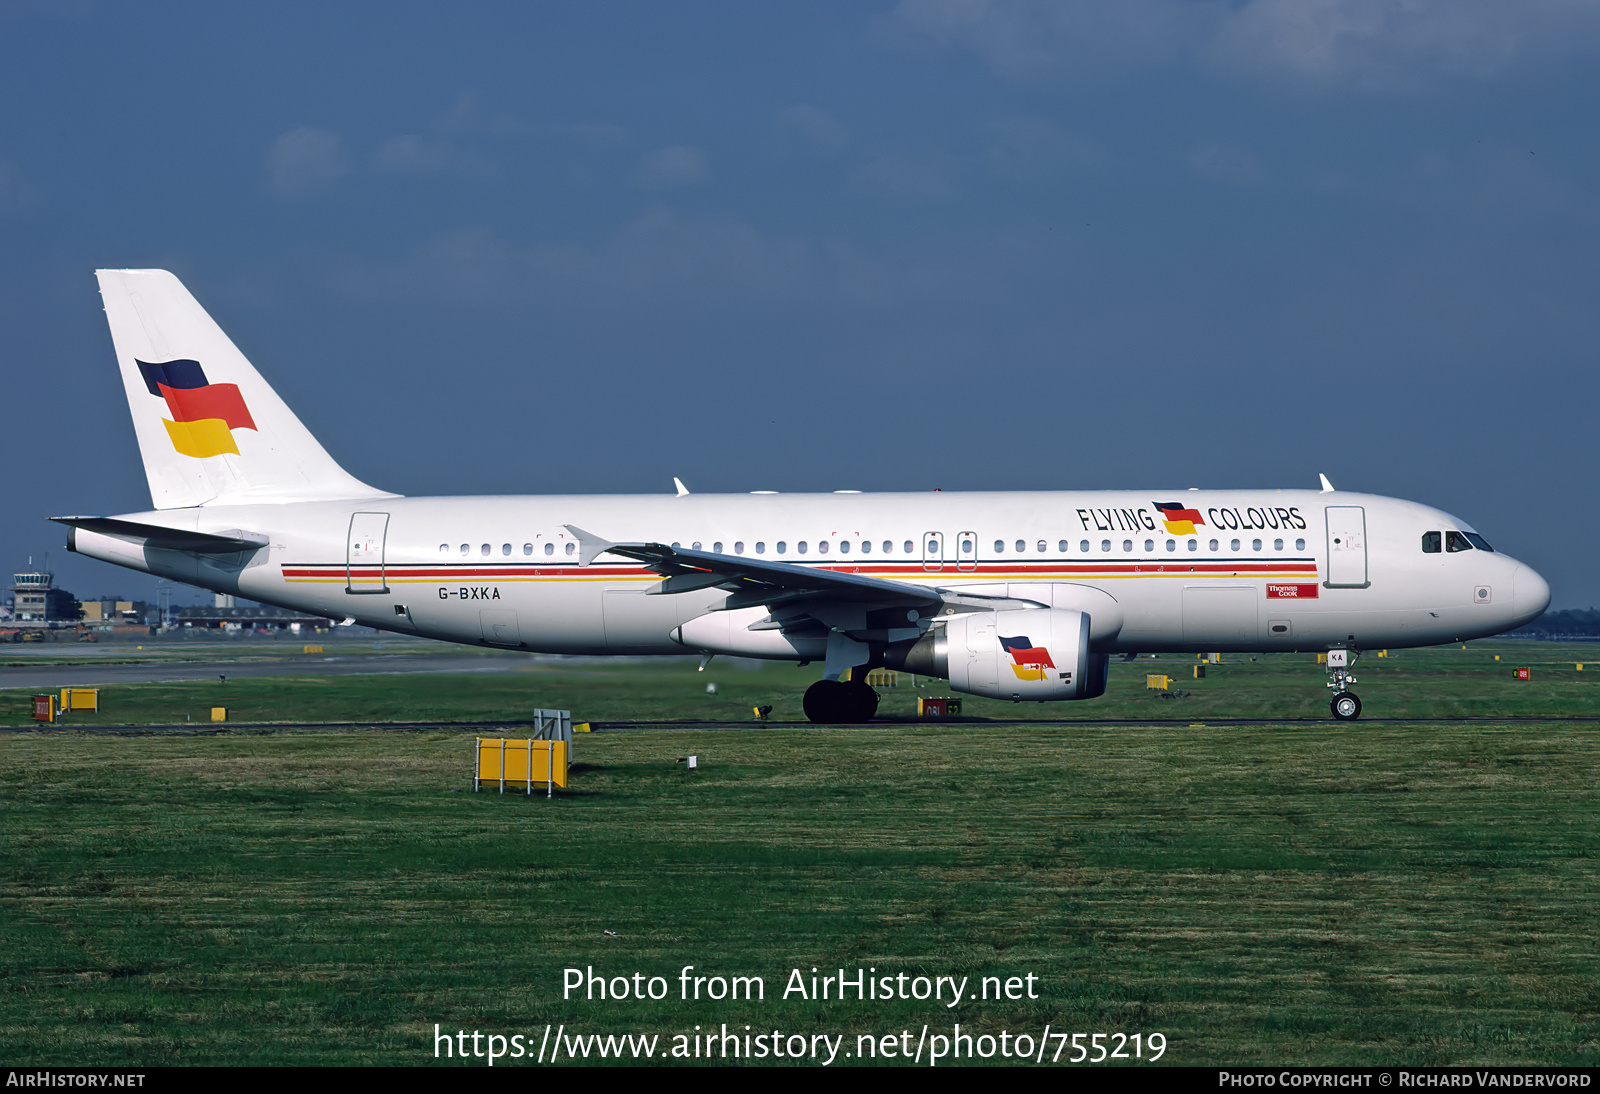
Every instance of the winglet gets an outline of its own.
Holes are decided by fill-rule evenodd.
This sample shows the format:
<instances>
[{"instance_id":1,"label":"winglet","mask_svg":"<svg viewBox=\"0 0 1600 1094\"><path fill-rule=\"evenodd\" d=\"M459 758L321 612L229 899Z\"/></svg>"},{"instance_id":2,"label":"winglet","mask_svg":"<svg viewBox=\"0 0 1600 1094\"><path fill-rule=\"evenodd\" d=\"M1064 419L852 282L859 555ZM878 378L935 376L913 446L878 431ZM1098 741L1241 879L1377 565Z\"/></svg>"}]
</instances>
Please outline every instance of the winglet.
<instances>
[{"instance_id":1,"label":"winglet","mask_svg":"<svg viewBox=\"0 0 1600 1094\"><path fill-rule=\"evenodd\" d=\"M673 477L673 482L676 489L676 496L680 497L689 495L690 491L678 477Z\"/></svg>"},{"instance_id":2,"label":"winglet","mask_svg":"<svg viewBox=\"0 0 1600 1094\"><path fill-rule=\"evenodd\" d=\"M580 548L579 557L580 567L587 567L599 555L615 545L612 541L605 540L575 526L569 524L562 526L577 539Z\"/></svg>"},{"instance_id":3,"label":"winglet","mask_svg":"<svg viewBox=\"0 0 1600 1094\"><path fill-rule=\"evenodd\" d=\"M1321 485L1321 492L1326 493L1335 492L1335 489L1325 474L1319 473L1319 477Z\"/></svg>"}]
</instances>

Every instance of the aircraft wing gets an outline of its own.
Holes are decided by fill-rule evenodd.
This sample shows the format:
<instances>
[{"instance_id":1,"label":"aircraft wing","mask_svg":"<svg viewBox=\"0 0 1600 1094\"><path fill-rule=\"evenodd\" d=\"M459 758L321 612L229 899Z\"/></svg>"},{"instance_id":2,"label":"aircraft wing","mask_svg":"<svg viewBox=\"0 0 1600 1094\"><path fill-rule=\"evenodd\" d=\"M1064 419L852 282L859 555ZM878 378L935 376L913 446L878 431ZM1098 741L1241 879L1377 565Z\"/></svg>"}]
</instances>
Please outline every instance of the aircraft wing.
<instances>
[{"instance_id":1,"label":"aircraft wing","mask_svg":"<svg viewBox=\"0 0 1600 1094\"><path fill-rule=\"evenodd\" d=\"M634 559L666 578L651 594L671 594L716 587L732 594L721 610L732 610L762 604L795 606L796 601L859 606L863 608L914 608L925 618L950 609L957 611L991 610L1009 598L983 596L846 572L839 570L680 548L657 543L611 543L571 525L565 526L581 543L580 563L586 565L602 552ZM833 613L810 613L816 619Z\"/></svg>"}]
</instances>

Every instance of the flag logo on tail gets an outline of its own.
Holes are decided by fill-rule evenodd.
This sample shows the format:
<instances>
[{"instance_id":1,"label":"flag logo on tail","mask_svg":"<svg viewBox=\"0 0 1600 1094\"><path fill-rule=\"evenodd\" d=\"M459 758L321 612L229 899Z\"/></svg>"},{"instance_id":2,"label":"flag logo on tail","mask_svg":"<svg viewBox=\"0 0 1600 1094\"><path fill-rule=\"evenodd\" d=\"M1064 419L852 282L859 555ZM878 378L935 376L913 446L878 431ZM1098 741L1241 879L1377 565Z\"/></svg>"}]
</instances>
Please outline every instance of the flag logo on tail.
<instances>
[{"instance_id":1,"label":"flag logo on tail","mask_svg":"<svg viewBox=\"0 0 1600 1094\"><path fill-rule=\"evenodd\" d=\"M1011 656L1013 663L1010 667L1018 679L1027 680L1044 680L1046 676L1045 670L1056 668L1046 647L1034 647L1027 636L1011 637L999 636L999 641Z\"/></svg>"},{"instance_id":2,"label":"flag logo on tail","mask_svg":"<svg viewBox=\"0 0 1600 1094\"><path fill-rule=\"evenodd\" d=\"M1195 509L1186 507L1179 503L1155 503L1155 507L1161 511L1163 523L1170 534L1179 535L1195 535L1195 526L1205 524L1199 511Z\"/></svg>"},{"instance_id":3,"label":"flag logo on tail","mask_svg":"<svg viewBox=\"0 0 1600 1094\"><path fill-rule=\"evenodd\" d=\"M151 395L163 398L172 416L172 420L162 419L177 452L184 455L200 458L239 452L231 430L242 428L258 429L236 384L210 384L199 362L191 360L176 360L162 363L136 362Z\"/></svg>"}]
</instances>

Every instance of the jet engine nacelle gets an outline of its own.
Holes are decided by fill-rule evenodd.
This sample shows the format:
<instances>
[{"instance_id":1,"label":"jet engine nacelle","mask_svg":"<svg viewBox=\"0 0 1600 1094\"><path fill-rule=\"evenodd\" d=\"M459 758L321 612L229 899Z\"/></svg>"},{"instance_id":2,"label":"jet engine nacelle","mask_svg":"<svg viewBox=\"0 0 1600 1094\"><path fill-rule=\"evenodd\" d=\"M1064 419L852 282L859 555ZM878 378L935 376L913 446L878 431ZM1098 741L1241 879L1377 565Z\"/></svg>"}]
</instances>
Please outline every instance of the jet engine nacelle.
<instances>
[{"instance_id":1,"label":"jet engine nacelle","mask_svg":"<svg viewBox=\"0 0 1600 1094\"><path fill-rule=\"evenodd\" d=\"M891 666L948 679L952 689L985 697L1023 701L1056 701L1094 698L1105 692L1109 657L1090 651L1090 615L1076 610L1036 608L997 612L980 612L952 617L907 649L886 651Z\"/></svg>"}]
</instances>

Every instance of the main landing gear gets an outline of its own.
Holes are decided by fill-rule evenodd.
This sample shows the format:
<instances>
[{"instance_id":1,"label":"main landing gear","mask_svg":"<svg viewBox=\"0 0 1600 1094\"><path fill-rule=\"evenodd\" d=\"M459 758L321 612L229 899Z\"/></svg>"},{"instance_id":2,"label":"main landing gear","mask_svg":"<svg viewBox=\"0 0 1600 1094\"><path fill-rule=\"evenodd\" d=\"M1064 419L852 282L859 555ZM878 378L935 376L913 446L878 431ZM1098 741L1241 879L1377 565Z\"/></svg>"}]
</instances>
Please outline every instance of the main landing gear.
<instances>
[{"instance_id":1,"label":"main landing gear","mask_svg":"<svg viewBox=\"0 0 1600 1094\"><path fill-rule=\"evenodd\" d=\"M810 722L835 724L867 722L875 715L879 702L878 693L864 681L822 679L811 685L804 694L803 709Z\"/></svg>"},{"instance_id":2,"label":"main landing gear","mask_svg":"<svg viewBox=\"0 0 1600 1094\"><path fill-rule=\"evenodd\" d=\"M1348 687L1357 681L1350 671L1361 654L1359 650L1340 648L1328 651L1327 662L1330 678L1326 686L1334 690L1329 709L1336 720L1354 720L1359 718L1363 706L1359 698Z\"/></svg>"}]
</instances>

